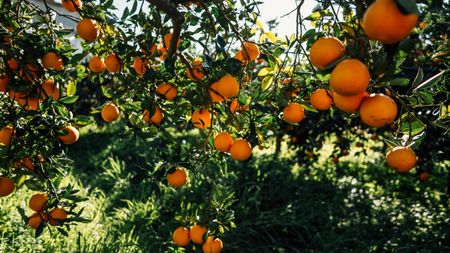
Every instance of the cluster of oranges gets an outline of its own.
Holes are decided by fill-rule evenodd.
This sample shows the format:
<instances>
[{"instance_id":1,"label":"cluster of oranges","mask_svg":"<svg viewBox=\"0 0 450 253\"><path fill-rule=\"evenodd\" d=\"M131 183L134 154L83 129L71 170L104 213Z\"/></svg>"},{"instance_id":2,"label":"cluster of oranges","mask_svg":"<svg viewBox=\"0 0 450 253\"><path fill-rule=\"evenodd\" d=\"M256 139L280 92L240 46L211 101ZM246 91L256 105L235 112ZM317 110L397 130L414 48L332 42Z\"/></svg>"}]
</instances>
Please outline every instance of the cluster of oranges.
<instances>
[{"instance_id":1,"label":"cluster of oranges","mask_svg":"<svg viewBox=\"0 0 450 253\"><path fill-rule=\"evenodd\" d=\"M339 60L345 58L346 46L336 37L323 37L314 42L310 49L310 62L315 67L322 70L339 61L332 70L329 83L332 91L322 88L315 90L310 97L310 103L316 110L328 110L334 102L337 109L347 113L352 113L358 111L362 122L371 127L383 127L392 123L397 116L398 109L395 100L389 96L381 93L368 94L367 90L371 79L369 68L359 59L354 58ZM397 43L406 38L414 27L418 18L416 14L410 14L406 15L401 12L394 0L377 0L366 10L362 26L369 39L377 40L385 44L392 44ZM408 172L415 164L417 159L413 150L408 147L399 146L394 148L387 153L386 158L388 165L400 172ZM285 120L289 122L297 122L303 118L303 113L299 106L291 104L285 108Z\"/></svg>"},{"instance_id":2,"label":"cluster of oranges","mask_svg":"<svg viewBox=\"0 0 450 253\"><path fill-rule=\"evenodd\" d=\"M28 218L28 224L31 228L36 229L42 224L47 222L53 226L57 226L61 225L68 217L67 213L64 209L56 207L49 211L44 211L47 209L48 195L44 193L39 193L32 196L29 200L29 206L35 213Z\"/></svg>"},{"instance_id":3,"label":"cluster of oranges","mask_svg":"<svg viewBox=\"0 0 450 253\"><path fill-rule=\"evenodd\" d=\"M183 227L179 227L173 232L172 237L173 241L177 246L184 247L188 245L191 241L195 244L202 245L202 249L204 253L219 253L223 249L223 245L222 241L218 238L214 238L213 236L209 236L204 240L208 233L208 229L200 224L195 224L189 228ZM169 171L167 175L167 181L170 186L176 188L180 188L184 186L187 182L188 178L188 174L185 168L180 167L176 167L173 171Z\"/></svg>"}]
</instances>

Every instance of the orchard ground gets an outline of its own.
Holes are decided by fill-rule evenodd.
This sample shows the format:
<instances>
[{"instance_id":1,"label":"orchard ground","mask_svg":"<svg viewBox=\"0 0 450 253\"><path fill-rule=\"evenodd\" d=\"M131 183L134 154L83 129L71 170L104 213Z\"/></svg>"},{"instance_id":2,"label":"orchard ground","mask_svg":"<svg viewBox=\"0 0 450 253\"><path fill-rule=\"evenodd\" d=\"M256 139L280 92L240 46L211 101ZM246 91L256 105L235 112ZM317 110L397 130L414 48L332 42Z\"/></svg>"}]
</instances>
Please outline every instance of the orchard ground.
<instances>
[{"instance_id":1,"label":"orchard ground","mask_svg":"<svg viewBox=\"0 0 450 253\"><path fill-rule=\"evenodd\" d=\"M358 148L353 142L349 155L342 158L336 165L329 157L333 148L331 141L322 148L319 160L311 166L303 166L294 162L295 151L288 140L284 140L279 158L274 157L274 149L255 150L251 160L243 163L231 162L229 174L216 176L217 183L227 181L223 191L228 192L227 187L236 189L236 200L233 204L236 228L224 234L223 241L227 246L223 252L378 252L382 251L411 252L444 252L450 250L449 203L443 192L446 179L444 165L434 169L429 181L421 182L414 173L404 175L386 167L383 155L377 151L380 147L380 143L371 141ZM117 137L123 127L120 123L107 128L99 129L93 127L83 129L79 141L69 148L70 157L74 160L72 172L64 180L64 184L74 184L88 200L80 204L80 208L86 208L85 214L92 222L75 226L70 230L68 236L46 233L36 239L17 211L17 205L25 209L31 192L23 188L17 193L7 198L0 198L1 211L0 216L1 221L0 252L185 252L172 244L172 227L176 226L172 213L175 206L167 206L168 200L185 195L190 189L178 191L162 184L163 199L157 199L150 181L132 184L132 168L142 160L155 160L155 155L147 151L149 147L161 145L161 136L145 140L128 136L123 140ZM196 129L186 135L177 134L177 139L196 141ZM368 151L364 156L362 149Z\"/></svg>"}]
</instances>

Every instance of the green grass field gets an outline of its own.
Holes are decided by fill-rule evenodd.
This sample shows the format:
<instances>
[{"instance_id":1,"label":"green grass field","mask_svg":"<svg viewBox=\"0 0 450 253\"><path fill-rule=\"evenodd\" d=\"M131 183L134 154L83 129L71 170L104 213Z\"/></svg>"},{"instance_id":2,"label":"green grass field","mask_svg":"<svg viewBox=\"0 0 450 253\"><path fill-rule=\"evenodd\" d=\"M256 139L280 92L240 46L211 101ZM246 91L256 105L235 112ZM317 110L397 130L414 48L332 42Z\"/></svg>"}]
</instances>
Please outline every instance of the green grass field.
<instances>
[{"instance_id":1,"label":"green grass field","mask_svg":"<svg viewBox=\"0 0 450 253\"><path fill-rule=\"evenodd\" d=\"M249 162L228 164L228 174L218 175L212 179L227 181L225 192L235 192L232 207L236 228L223 234L224 252L446 252L450 252L450 215L449 200L444 194L446 179L444 168L434 168L430 180L426 182L419 182L413 172L403 176L385 167L379 153L372 153L366 157L352 154L336 165L326 158L327 148L323 149L323 158L311 166L304 166L293 163L291 157L296 154L283 145L282 156L275 161L271 151L257 152ZM144 179L140 184L133 184L134 168L143 162L157 160L157 147L161 144L159 138L144 140L132 137L116 138L122 130L119 126L105 130L85 130L79 142L68 150L70 157L74 160L73 167L63 184L74 184L81 189L80 195L89 198L79 208L85 208L84 214L91 222L73 226L67 238L54 230L46 230L42 236L35 240L34 233L20 217L17 206L27 210L27 200L32 193L23 188L11 196L0 199L0 252L190 252L173 246L170 233L178 226L174 217L176 209L193 199L201 198L202 192L191 192L188 188L177 191L165 186L164 179L156 183L158 189L164 192L164 199L155 194L155 179ZM183 202L170 201L182 195Z\"/></svg>"}]
</instances>

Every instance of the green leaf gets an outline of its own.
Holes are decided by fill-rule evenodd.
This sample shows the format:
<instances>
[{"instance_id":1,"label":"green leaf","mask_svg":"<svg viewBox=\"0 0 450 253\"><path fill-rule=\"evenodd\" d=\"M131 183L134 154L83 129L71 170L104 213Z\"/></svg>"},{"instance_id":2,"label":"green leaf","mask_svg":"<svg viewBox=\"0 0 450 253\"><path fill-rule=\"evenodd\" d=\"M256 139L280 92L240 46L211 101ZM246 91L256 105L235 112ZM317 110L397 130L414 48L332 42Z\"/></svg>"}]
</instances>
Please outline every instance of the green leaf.
<instances>
[{"instance_id":1,"label":"green leaf","mask_svg":"<svg viewBox=\"0 0 450 253\"><path fill-rule=\"evenodd\" d=\"M424 74L422 68L419 67L415 78L411 86L411 89L413 89L417 87L422 81L424 77Z\"/></svg>"},{"instance_id":2,"label":"green leaf","mask_svg":"<svg viewBox=\"0 0 450 253\"><path fill-rule=\"evenodd\" d=\"M95 122L91 116L87 116L79 115L73 118L73 123L80 126L84 126L92 124L96 123Z\"/></svg>"},{"instance_id":3,"label":"green leaf","mask_svg":"<svg viewBox=\"0 0 450 253\"><path fill-rule=\"evenodd\" d=\"M63 103L64 104L72 104L76 102L78 100L79 96L77 95L73 96L65 97L59 100L59 102Z\"/></svg>"},{"instance_id":4,"label":"green leaf","mask_svg":"<svg viewBox=\"0 0 450 253\"><path fill-rule=\"evenodd\" d=\"M391 86L407 86L409 84L410 80L407 78L398 78L391 80L390 83Z\"/></svg>"},{"instance_id":5,"label":"green leaf","mask_svg":"<svg viewBox=\"0 0 450 253\"><path fill-rule=\"evenodd\" d=\"M409 136L414 136L421 133L421 132L425 130L426 126L423 122L418 119L414 114L410 113L404 113L400 118L400 122L399 128L402 133Z\"/></svg>"},{"instance_id":6,"label":"green leaf","mask_svg":"<svg viewBox=\"0 0 450 253\"><path fill-rule=\"evenodd\" d=\"M75 82L71 81L68 82L67 93L66 91L67 96L74 96L77 90L77 88Z\"/></svg>"},{"instance_id":7,"label":"green leaf","mask_svg":"<svg viewBox=\"0 0 450 253\"><path fill-rule=\"evenodd\" d=\"M261 83L261 87L263 91L267 90L273 83L274 81L274 76L272 75L269 75L265 76Z\"/></svg>"},{"instance_id":8,"label":"green leaf","mask_svg":"<svg viewBox=\"0 0 450 253\"><path fill-rule=\"evenodd\" d=\"M405 14L419 14L419 11L416 3L415 0L407 0L409 1L401 0L397 0L395 1L401 12Z\"/></svg>"},{"instance_id":9,"label":"green leaf","mask_svg":"<svg viewBox=\"0 0 450 253\"><path fill-rule=\"evenodd\" d=\"M444 70L439 73L435 75L419 85L415 88L414 88L413 92L415 92L421 89L429 88L433 86L439 82L442 78L442 77L445 72L445 70Z\"/></svg>"}]
</instances>

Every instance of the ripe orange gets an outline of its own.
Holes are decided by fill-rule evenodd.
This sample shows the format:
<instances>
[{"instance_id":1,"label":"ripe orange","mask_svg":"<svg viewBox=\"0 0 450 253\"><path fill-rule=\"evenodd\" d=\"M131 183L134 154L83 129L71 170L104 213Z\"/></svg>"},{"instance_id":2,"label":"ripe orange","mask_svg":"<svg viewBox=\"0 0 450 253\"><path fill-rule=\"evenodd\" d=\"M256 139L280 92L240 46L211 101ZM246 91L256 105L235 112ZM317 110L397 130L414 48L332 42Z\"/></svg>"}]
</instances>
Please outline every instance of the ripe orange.
<instances>
[{"instance_id":1,"label":"ripe orange","mask_svg":"<svg viewBox=\"0 0 450 253\"><path fill-rule=\"evenodd\" d=\"M43 220L40 213L36 213L34 214L28 218L28 222L27 222L30 227L34 229L37 229L39 226L43 221Z\"/></svg>"},{"instance_id":2,"label":"ripe orange","mask_svg":"<svg viewBox=\"0 0 450 253\"><path fill-rule=\"evenodd\" d=\"M425 181L429 181L428 180L430 176L429 172L424 171L420 173L419 176L419 180L423 182Z\"/></svg>"},{"instance_id":3,"label":"ripe orange","mask_svg":"<svg viewBox=\"0 0 450 253\"><path fill-rule=\"evenodd\" d=\"M49 52L45 54L41 60L42 62L43 67L46 69L54 69L59 71L63 69L64 65L62 58L56 53L54 52Z\"/></svg>"},{"instance_id":4,"label":"ripe orange","mask_svg":"<svg viewBox=\"0 0 450 253\"><path fill-rule=\"evenodd\" d=\"M232 145L231 144L230 152L231 156L234 160L243 161L248 160L251 155L252 149L251 144L247 141L243 139L239 139L239 140L234 141Z\"/></svg>"},{"instance_id":5,"label":"ripe orange","mask_svg":"<svg viewBox=\"0 0 450 253\"><path fill-rule=\"evenodd\" d=\"M44 193L40 193L33 195L29 200L29 207L33 210L37 212L41 212L44 208L48 200L48 195Z\"/></svg>"},{"instance_id":6,"label":"ripe orange","mask_svg":"<svg viewBox=\"0 0 450 253\"><path fill-rule=\"evenodd\" d=\"M34 167L33 160L28 156L25 157L21 159L23 160L20 160L20 165L25 168L29 170L34 171Z\"/></svg>"},{"instance_id":7,"label":"ripe orange","mask_svg":"<svg viewBox=\"0 0 450 253\"><path fill-rule=\"evenodd\" d=\"M388 96L381 94L371 94L370 97L365 98L361 104L360 109L360 116L363 122L368 125L372 127L382 127L388 125L392 123L396 117L397 113L397 106L394 100Z\"/></svg>"},{"instance_id":8,"label":"ripe orange","mask_svg":"<svg viewBox=\"0 0 450 253\"><path fill-rule=\"evenodd\" d=\"M197 60L192 63L192 75L189 69L190 68L186 68L186 75L189 79L194 81L198 80L202 80L205 76L204 70L202 66L202 61L198 60Z\"/></svg>"},{"instance_id":9,"label":"ripe orange","mask_svg":"<svg viewBox=\"0 0 450 253\"><path fill-rule=\"evenodd\" d=\"M416 25L419 16L415 14L410 14L406 15L401 12L395 0L377 0L369 6L364 14L362 27L370 40L377 40L385 44L394 44L401 41L407 37L411 31Z\"/></svg>"},{"instance_id":10,"label":"ripe orange","mask_svg":"<svg viewBox=\"0 0 450 253\"><path fill-rule=\"evenodd\" d=\"M13 181L9 178L5 176L1 177L0 178L0 197L4 197L9 195L14 191L15 187L15 185Z\"/></svg>"},{"instance_id":11,"label":"ripe orange","mask_svg":"<svg viewBox=\"0 0 450 253\"><path fill-rule=\"evenodd\" d=\"M118 119L120 113L119 109L114 103L110 102L103 107L101 113L102 119L106 122L110 122L114 121Z\"/></svg>"},{"instance_id":12,"label":"ripe orange","mask_svg":"<svg viewBox=\"0 0 450 253\"><path fill-rule=\"evenodd\" d=\"M104 61L98 56L94 56L89 62L89 67L92 72L96 73L100 73L104 71L106 67Z\"/></svg>"},{"instance_id":13,"label":"ripe orange","mask_svg":"<svg viewBox=\"0 0 450 253\"><path fill-rule=\"evenodd\" d=\"M138 76L142 77L145 73L147 71L147 67L148 63L143 61L141 57L136 57L134 61L133 62L133 67Z\"/></svg>"},{"instance_id":14,"label":"ripe orange","mask_svg":"<svg viewBox=\"0 0 450 253\"><path fill-rule=\"evenodd\" d=\"M304 118L304 110L302 106L300 104L296 103L290 103L284 108L283 113L284 114L283 117L286 122L293 123L297 123L303 120Z\"/></svg>"},{"instance_id":15,"label":"ripe orange","mask_svg":"<svg viewBox=\"0 0 450 253\"><path fill-rule=\"evenodd\" d=\"M354 96L343 96L333 91L333 97L335 106L339 109L345 112L349 113L357 111L364 98L368 97L369 95L366 91Z\"/></svg>"},{"instance_id":16,"label":"ripe orange","mask_svg":"<svg viewBox=\"0 0 450 253\"><path fill-rule=\"evenodd\" d=\"M202 249L204 253L220 253L223 249L223 242L218 238L215 239L211 236L209 236L204 244L203 243Z\"/></svg>"},{"instance_id":17,"label":"ripe orange","mask_svg":"<svg viewBox=\"0 0 450 253\"><path fill-rule=\"evenodd\" d=\"M78 140L79 136L79 132L78 131L75 127L68 125L61 129L67 131L67 134L65 135L59 135L58 138L61 142L67 145L73 144L74 143Z\"/></svg>"},{"instance_id":18,"label":"ripe orange","mask_svg":"<svg viewBox=\"0 0 450 253\"><path fill-rule=\"evenodd\" d=\"M245 42L241 50L242 56L246 59L252 61L257 59L260 53L259 46L256 44L252 42Z\"/></svg>"},{"instance_id":19,"label":"ripe orange","mask_svg":"<svg viewBox=\"0 0 450 253\"><path fill-rule=\"evenodd\" d=\"M49 221L50 225L55 226L61 225L61 222L67 219L67 212L60 208L54 208L49 214Z\"/></svg>"},{"instance_id":20,"label":"ripe orange","mask_svg":"<svg viewBox=\"0 0 450 253\"><path fill-rule=\"evenodd\" d=\"M113 53L112 53L106 57L105 62L105 66L109 73L115 73L120 72L121 68L121 62L117 55Z\"/></svg>"},{"instance_id":21,"label":"ripe orange","mask_svg":"<svg viewBox=\"0 0 450 253\"><path fill-rule=\"evenodd\" d=\"M27 103L25 109L28 110L34 110L34 111L38 110L39 106L39 99L34 97L28 97L27 99Z\"/></svg>"},{"instance_id":22,"label":"ripe orange","mask_svg":"<svg viewBox=\"0 0 450 253\"><path fill-rule=\"evenodd\" d=\"M409 171L413 168L416 163L417 159L416 155L413 150L407 147L399 146L395 147L388 152L387 151L386 157L387 163L389 167L393 168L397 171L401 173L405 173Z\"/></svg>"},{"instance_id":23,"label":"ripe orange","mask_svg":"<svg viewBox=\"0 0 450 253\"><path fill-rule=\"evenodd\" d=\"M326 89L316 89L312 94L310 98L310 102L313 107L318 110L328 110L331 106L333 103L333 99L329 93Z\"/></svg>"},{"instance_id":24,"label":"ripe orange","mask_svg":"<svg viewBox=\"0 0 450 253\"><path fill-rule=\"evenodd\" d=\"M11 70L14 71L18 69L19 65L15 59L14 58L10 58L7 62L8 65Z\"/></svg>"},{"instance_id":25,"label":"ripe orange","mask_svg":"<svg viewBox=\"0 0 450 253\"><path fill-rule=\"evenodd\" d=\"M237 98L235 98L235 100L234 98L230 104L230 111L233 113L235 113L240 110L240 107L239 102Z\"/></svg>"},{"instance_id":26,"label":"ripe orange","mask_svg":"<svg viewBox=\"0 0 450 253\"><path fill-rule=\"evenodd\" d=\"M163 82L165 83L160 83L157 88L157 93L164 97L167 100L171 101L176 97L177 93L177 89L174 84L167 83Z\"/></svg>"},{"instance_id":27,"label":"ripe orange","mask_svg":"<svg viewBox=\"0 0 450 253\"><path fill-rule=\"evenodd\" d=\"M76 30L78 35L84 40L88 42L92 42L95 41L99 34L99 30L95 20L89 19L82 19L77 25Z\"/></svg>"},{"instance_id":28,"label":"ripe orange","mask_svg":"<svg viewBox=\"0 0 450 253\"><path fill-rule=\"evenodd\" d=\"M24 80L29 82L33 82L35 80L40 78L40 68L35 64L27 63L26 66L27 71L23 70L25 69L20 69L19 74L20 77Z\"/></svg>"},{"instance_id":29,"label":"ripe orange","mask_svg":"<svg viewBox=\"0 0 450 253\"><path fill-rule=\"evenodd\" d=\"M339 63L333 70L331 74L330 80L330 84L333 90L341 95L348 96L352 96L357 95L365 91L369 85L370 79L370 73L366 65L357 59L346 59Z\"/></svg>"},{"instance_id":30,"label":"ripe orange","mask_svg":"<svg viewBox=\"0 0 450 253\"><path fill-rule=\"evenodd\" d=\"M242 50L240 51L238 51L234 57L236 59L240 61L245 65L249 63L249 60L248 59L244 57Z\"/></svg>"},{"instance_id":31,"label":"ripe orange","mask_svg":"<svg viewBox=\"0 0 450 253\"><path fill-rule=\"evenodd\" d=\"M2 75L4 76L0 76L0 92L6 92L7 88L7 86L9 83L9 76L7 75Z\"/></svg>"},{"instance_id":32,"label":"ripe orange","mask_svg":"<svg viewBox=\"0 0 450 253\"><path fill-rule=\"evenodd\" d=\"M232 144L233 144L233 139L228 133L224 132L220 133L214 138L214 145L216 149L222 152L229 152L230 149Z\"/></svg>"},{"instance_id":33,"label":"ripe orange","mask_svg":"<svg viewBox=\"0 0 450 253\"><path fill-rule=\"evenodd\" d=\"M173 173L167 174L167 180L169 185L176 188L179 188L186 184L187 180L187 174L185 169L180 167L177 167Z\"/></svg>"},{"instance_id":34,"label":"ripe orange","mask_svg":"<svg viewBox=\"0 0 450 253\"><path fill-rule=\"evenodd\" d=\"M75 6L79 9L81 9L82 5L82 4L81 0L62 0L61 3L64 8L65 9L69 12L76 12L76 10Z\"/></svg>"},{"instance_id":35,"label":"ripe orange","mask_svg":"<svg viewBox=\"0 0 450 253\"><path fill-rule=\"evenodd\" d=\"M60 96L60 89L55 85L53 80L46 80L38 90L42 100L44 100L51 96L53 99L54 100L58 100Z\"/></svg>"},{"instance_id":36,"label":"ripe orange","mask_svg":"<svg viewBox=\"0 0 450 253\"><path fill-rule=\"evenodd\" d=\"M193 112L191 120L194 126L201 129L209 127L211 124L211 115L209 111L205 109L199 109Z\"/></svg>"},{"instance_id":37,"label":"ripe orange","mask_svg":"<svg viewBox=\"0 0 450 253\"><path fill-rule=\"evenodd\" d=\"M238 95L239 91L239 84L235 77L234 77L230 75L226 75L219 80L218 81L218 90L219 94L223 96L225 98L230 98L235 96Z\"/></svg>"},{"instance_id":38,"label":"ripe orange","mask_svg":"<svg viewBox=\"0 0 450 253\"><path fill-rule=\"evenodd\" d=\"M34 171L35 169L33 162L33 160L29 157L27 156L20 160L20 162L21 166L31 171Z\"/></svg>"},{"instance_id":39,"label":"ripe orange","mask_svg":"<svg viewBox=\"0 0 450 253\"><path fill-rule=\"evenodd\" d=\"M208 90L209 91L209 95L211 99L212 102L220 102L224 101L225 98L219 93L218 89L219 83L217 82L215 82L211 84Z\"/></svg>"},{"instance_id":40,"label":"ripe orange","mask_svg":"<svg viewBox=\"0 0 450 253\"><path fill-rule=\"evenodd\" d=\"M164 48L169 49L170 47L170 42L172 38L173 34L174 33L167 33L169 34L165 34L163 37ZM177 44L176 47L178 48L182 41L181 38L178 38Z\"/></svg>"},{"instance_id":41,"label":"ripe orange","mask_svg":"<svg viewBox=\"0 0 450 253\"><path fill-rule=\"evenodd\" d=\"M160 124L163 118L163 115L161 110L159 107L155 107L155 110L152 116L150 116L150 110L146 109L144 110L143 115L143 120L149 124Z\"/></svg>"},{"instance_id":42,"label":"ripe orange","mask_svg":"<svg viewBox=\"0 0 450 253\"><path fill-rule=\"evenodd\" d=\"M207 230L206 228L200 225L194 224L196 225L191 226L190 229L190 235L192 242L198 244L202 244L203 242L203 237Z\"/></svg>"},{"instance_id":43,"label":"ripe orange","mask_svg":"<svg viewBox=\"0 0 450 253\"><path fill-rule=\"evenodd\" d=\"M8 146L10 145L13 133L14 132L12 127L10 126L4 126L0 131L0 144L2 144L6 146Z\"/></svg>"},{"instance_id":44,"label":"ripe orange","mask_svg":"<svg viewBox=\"0 0 450 253\"><path fill-rule=\"evenodd\" d=\"M27 103L26 95L24 93L17 91L18 92L11 90L9 92L9 96L12 100L13 99L19 103L20 105L25 106Z\"/></svg>"},{"instance_id":45,"label":"ripe orange","mask_svg":"<svg viewBox=\"0 0 450 253\"><path fill-rule=\"evenodd\" d=\"M172 237L175 244L181 247L183 247L189 244L190 240L190 235L189 230L185 227L178 227L173 233Z\"/></svg>"},{"instance_id":46,"label":"ripe orange","mask_svg":"<svg viewBox=\"0 0 450 253\"><path fill-rule=\"evenodd\" d=\"M334 62L344 55L346 49L344 44L338 39L334 37L323 37L314 42L310 49L310 60L312 65L320 69L322 69Z\"/></svg>"}]
</instances>

